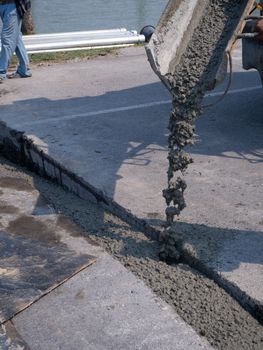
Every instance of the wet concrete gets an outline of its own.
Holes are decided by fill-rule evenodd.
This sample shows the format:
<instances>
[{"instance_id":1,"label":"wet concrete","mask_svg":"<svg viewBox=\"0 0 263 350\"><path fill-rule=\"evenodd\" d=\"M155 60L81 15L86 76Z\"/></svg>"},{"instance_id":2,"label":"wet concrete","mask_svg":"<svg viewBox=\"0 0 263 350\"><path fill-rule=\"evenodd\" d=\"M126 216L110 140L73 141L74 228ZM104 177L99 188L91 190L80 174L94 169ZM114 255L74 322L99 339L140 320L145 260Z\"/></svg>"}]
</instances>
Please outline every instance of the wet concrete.
<instances>
[{"instance_id":1,"label":"wet concrete","mask_svg":"<svg viewBox=\"0 0 263 350\"><path fill-rule=\"evenodd\" d=\"M48 222L40 222L37 218L30 216L25 215L21 215L16 219L10 222L7 228L7 231L15 235L30 239L31 240L35 240L49 244L53 245L60 242L60 237L54 231L54 227L52 227L53 222L51 222L51 225L48 225Z\"/></svg>"},{"instance_id":2,"label":"wet concrete","mask_svg":"<svg viewBox=\"0 0 263 350\"><path fill-rule=\"evenodd\" d=\"M150 240L140 231L107 212L95 204L83 200L42 179L27 172L29 178L34 178L35 186L54 206L57 210L68 218L59 221L61 226L72 227L68 220L72 219L82 227L85 237L89 240L95 241L149 286L153 291L170 305L177 313L201 335L207 339L214 348L223 349L261 349L263 344L263 327L221 288L208 278L183 263L176 265L169 265L159 260L160 243ZM83 235L80 230L74 229L72 235L76 237Z\"/></svg>"},{"instance_id":3,"label":"wet concrete","mask_svg":"<svg viewBox=\"0 0 263 350\"><path fill-rule=\"evenodd\" d=\"M206 90L211 90L215 86L216 74L223 59L223 56L229 42L239 22L239 18L243 13L248 1L241 0L237 1L219 1L209 1L202 14L201 19L190 40L180 61L166 77L170 85L173 98L173 108L170 119L169 126L170 134L168 140L169 147L168 188L163 191L167 206L166 213L166 217L168 225L172 224L174 217L179 215L186 206L184 198L184 192L187 186L185 180L180 177L175 178L178 171L184 174L188 167L193 161L192 157L184 150L186 147L194 144L196 139L195 130L195 120L201 113L201 104ZM169 23L167 23L167 28L169 31Z\"/></svg>"},{"instance_id":4,"label":"wet concrete","mask_svg":"<svg viewBox=\"0 0 263 350\"><path fill-rule=\"evenodd\" d=\"M23 179L20 180L22 181L17 181L17 179L12 177L0 177L0 186L3 188L8 188L13 189L17 191L32 192L34 189L32 185L28 183Z\"/></svg>"}]
</instances>

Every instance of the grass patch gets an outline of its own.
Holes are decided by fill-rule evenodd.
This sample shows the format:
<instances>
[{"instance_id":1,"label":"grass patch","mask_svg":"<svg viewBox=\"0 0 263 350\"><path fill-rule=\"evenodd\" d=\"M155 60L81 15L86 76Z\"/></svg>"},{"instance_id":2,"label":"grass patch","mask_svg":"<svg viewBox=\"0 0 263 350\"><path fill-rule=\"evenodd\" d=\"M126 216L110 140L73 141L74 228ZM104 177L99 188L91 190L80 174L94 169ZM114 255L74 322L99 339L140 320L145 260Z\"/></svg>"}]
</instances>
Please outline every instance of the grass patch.
<instances>
[{"instance_id":1,"label":"grass patch","mask_svg":"<svg viewBox=\"0 0 263 350\"><path fill-rule=\"evenodd\" d=\"M101 56L105 56L111 53L116 53L118 49L114 48L100 48L98 49L77 50L75 51L56 52L48 53L43 53L29 54L30 63L33 64L37 64L47 62L55 63L79 59L81 60L95 58ZM11 63L13 65L17 65L18 61L16 56L14 56Z\"/></svg>"}]
</instances>

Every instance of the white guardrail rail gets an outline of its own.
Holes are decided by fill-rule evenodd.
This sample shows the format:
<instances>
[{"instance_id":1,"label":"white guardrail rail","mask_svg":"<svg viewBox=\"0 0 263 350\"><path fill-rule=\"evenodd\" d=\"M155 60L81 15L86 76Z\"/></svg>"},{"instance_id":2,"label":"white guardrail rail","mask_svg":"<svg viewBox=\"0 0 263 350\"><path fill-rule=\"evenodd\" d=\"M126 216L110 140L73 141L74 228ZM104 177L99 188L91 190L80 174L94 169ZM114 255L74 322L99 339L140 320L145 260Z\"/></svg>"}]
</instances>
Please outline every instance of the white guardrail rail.
<instances>
[{"instance_id":1,"label":"white guardrail rail","mask_svg":"<svg viewBox=\"0 0 263 350\"><path fill-rule=\"evenodd\" d=\"M102 30L92 31L70 32L65 33L43 34L28 35L23 37L24 42L28 53L54 52L79 50L92 48L109 47L121 47L145 42L145 36L139 34L135 31L130 31L124 28L120 28L118 29Z\"/></svg>"}]
</instances>

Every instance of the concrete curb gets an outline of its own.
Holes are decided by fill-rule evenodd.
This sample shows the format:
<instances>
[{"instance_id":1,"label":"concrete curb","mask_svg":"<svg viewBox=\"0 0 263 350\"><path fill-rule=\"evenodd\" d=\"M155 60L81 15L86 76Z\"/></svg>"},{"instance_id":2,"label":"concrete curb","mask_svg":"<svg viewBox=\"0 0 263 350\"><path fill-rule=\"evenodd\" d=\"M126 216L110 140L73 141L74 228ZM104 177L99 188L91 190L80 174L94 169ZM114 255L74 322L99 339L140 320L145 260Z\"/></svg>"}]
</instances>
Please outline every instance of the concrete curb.
<instances>
[{"instance_id":1,"label":"concrete curb","mask_svg":"<svg viewBox=\"0 0 263 350\"><path fill-rule=\"evenodd\" d=\"M130 212L108 197L101 191L92 186L83 179L67 169L36 146L33 140L27 137L24 132L17 131L7 126L5 122L0 122L0 150L5 157L16 163L26 166L27 168L43 177L45 177L54 181L59 185L83 199L102 205L102 207L129 223L129 224L138 226L151 238L155 240L159 239L159 231L149 226L147 222L138 218Z\"/></svg>"},{"instance_id":2,"label":"concrete curb","mask_svg":"<svg viewBox=\"0 0 263 350\"><path fill-rule=\"evenodd\" d=\"M161 230L154 228L144 220L138 218L129 211L108 197L101 191L92 186L83 179L67 169L61 164L52 158L37 146L32 139L28 138L24 132L17 131L7 126L4 122L0 122L0 152L7 158L18 164L25 166L30 170L42 176L54 181L59 185L83 199L88 200L101 205L106 210L119 217L132 225L135 225L149 237L155 240L162 241ZM263 325L263 305L243 291L236 285L230 282L219 273L205 265L202 261L194 256L189 248L183 244L179 248L182 256L182 260L192 267L198 270L215 281L218 285L224 289L244 307L254 317Z\"/></svg>"}]
</instances>

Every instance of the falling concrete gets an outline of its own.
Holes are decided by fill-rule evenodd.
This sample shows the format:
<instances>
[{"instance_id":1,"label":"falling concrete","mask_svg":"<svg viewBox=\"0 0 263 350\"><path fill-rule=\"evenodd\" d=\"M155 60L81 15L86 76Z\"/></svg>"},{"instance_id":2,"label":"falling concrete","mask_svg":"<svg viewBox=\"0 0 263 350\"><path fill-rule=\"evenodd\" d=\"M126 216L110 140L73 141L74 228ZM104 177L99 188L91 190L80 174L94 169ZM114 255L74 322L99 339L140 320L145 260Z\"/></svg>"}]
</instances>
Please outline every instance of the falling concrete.
<instances>
[{"instance_id":1,"label":"falling concrete","mask_svg":"<svg viewBox=\"0 0 263 350\"><path fill-rule=\"evenodd\" d=\"M233 33L247 4L247 1L241 0L236 1L230 0L219 0L217 1L210 1L205 8L199 24L193 34L191 39L174 72L171 72L167 78L171 86L173 97L173 108L170 119L169 125L170 135L168 140L169 148L168 188L163 193L168 206L166 211L168 224L171 224L175 215L179 215L186 205L183 196L186 186L185 181L179 177L175 180L175 172L180 171L184 173L193 160L183 149L195 143L194 123L197 116L201 114L201 103L206 90L210 90L215 79L229 41L233 35Z\"/></svg>"},{"instance_id":2,"label":"falling concrete","mask_svg":"<svg viewBox=\"0 0 263 350\"><path fill-rule=\"evenodd\" d=\"M171 226L175 216L179 215L186 206L184 195L187 186L185 180L179 176L175 177L177 172L184 174L188 167L193 161L192 157L183 149L195 143L195 120L201 113L201 105L205 92L213 88L215 84L217 76L225 51L239 24L241 18L249 3L243 0L219 0L203 2L199 4L193 3L183 10L184 1L180 1L180 6L176 7L171 0L160 26L168 32L174 24L166 19L169 13L190 13L191 23L185 29L185 33L179 33L182 37L186 32L188 37L174 48L170 58L169 67L165 69L166 73L162 79L171 90L173 97L173 109L170 117L169 128L170 134L168 140L169 149L168 188L163 191L167 206L166 213L167 225ZM161 253L162 259L178 259L179 255L170 239L168 233L165 246ZM153 45L159 46L158 40L154 36ZM160 74L162 74L162 60L160 60ZM151 62L151 54L148 54ZM198 18L193 21L192 17ZM188 38L188 46L186 43Z\"/></svg>"}]
</instances>

